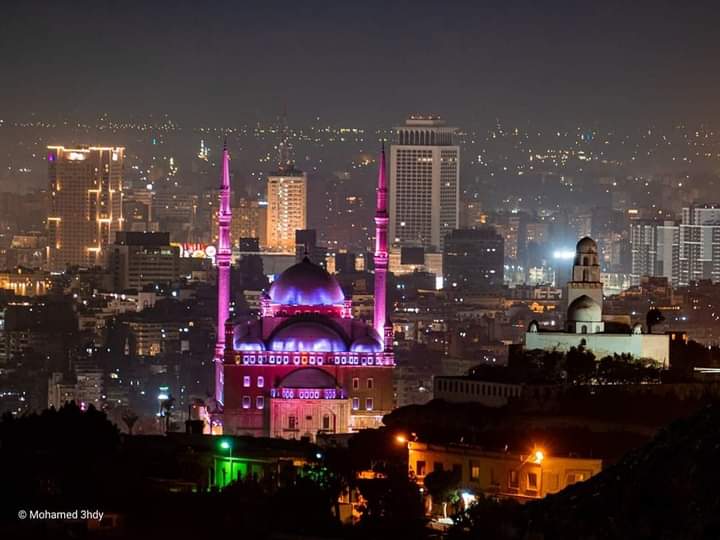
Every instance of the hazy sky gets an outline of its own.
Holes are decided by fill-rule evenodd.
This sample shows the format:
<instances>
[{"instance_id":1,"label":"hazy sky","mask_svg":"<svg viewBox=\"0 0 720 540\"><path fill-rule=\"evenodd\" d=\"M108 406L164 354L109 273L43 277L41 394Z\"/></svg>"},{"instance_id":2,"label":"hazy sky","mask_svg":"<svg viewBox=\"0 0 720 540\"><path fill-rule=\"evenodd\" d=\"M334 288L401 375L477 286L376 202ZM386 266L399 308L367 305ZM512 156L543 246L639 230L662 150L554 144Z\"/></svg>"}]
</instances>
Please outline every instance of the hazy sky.
<instances>
[{"instance_id":1,"label":"hazy sky","mask_svg":"<svg viewBox=\"0 0 720 540\"><path fill-rule=\"evenodd\" d=\"M0 12L0 116L18 117L27 112L89 116L106 111L117 117L167 112L184 123L213 125L272 119L286 104L291 118L302 122L318 115L331 122L383 126L395 124L410 111L438 112L458 124L486 121L493 118L561 123L595 120L625 123L664 122L682 119L720 121L720 39L720 2L642 1L607 2L505 1L327 1L175 0L5 1Z\"/></svg>"}]
</instances>

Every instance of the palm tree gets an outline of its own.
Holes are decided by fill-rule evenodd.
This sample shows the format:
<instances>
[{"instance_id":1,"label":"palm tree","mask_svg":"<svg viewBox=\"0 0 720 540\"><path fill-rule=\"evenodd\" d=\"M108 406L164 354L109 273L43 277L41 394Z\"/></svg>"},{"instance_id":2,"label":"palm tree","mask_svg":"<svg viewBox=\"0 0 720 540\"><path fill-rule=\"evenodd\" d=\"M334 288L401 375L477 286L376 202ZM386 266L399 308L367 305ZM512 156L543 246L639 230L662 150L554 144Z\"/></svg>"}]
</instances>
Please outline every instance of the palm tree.
<instances>
[{"instance_id":1,"label":"palm tree","mask_svg":"<svg viewBox=\"0 0 720 540\"><path fill-rule=\"evenodd\" d=\"M137 414L135 414L132 410L128 410L122 414L122 419L126 426L128 430L128 435L133 435L133 428L135 424L139 418Z\"/></svg>"}]
</instances>

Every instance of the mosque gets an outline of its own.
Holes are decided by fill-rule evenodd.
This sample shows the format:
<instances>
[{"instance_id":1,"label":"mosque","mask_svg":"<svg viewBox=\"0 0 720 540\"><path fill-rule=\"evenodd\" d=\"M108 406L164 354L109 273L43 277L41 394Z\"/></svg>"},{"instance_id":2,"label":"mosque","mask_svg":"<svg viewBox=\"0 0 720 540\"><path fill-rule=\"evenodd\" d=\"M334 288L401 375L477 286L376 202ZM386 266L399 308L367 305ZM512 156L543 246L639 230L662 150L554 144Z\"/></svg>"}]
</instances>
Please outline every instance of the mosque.
<instances>
[{"instance_id":1,"label":"mosque","mask_svg":"<svg viewBox=\"0 0 720 540\"><path fill-rule=\"evenodd\" d=\"M565 331L545 331L540 329L536 321L531 322L525 336L524 350L555 350L565 352L572 347L582 347L593 352L597 359L614 354L629 354L636 358L653 359L666 368L669 362L669 336L664 334L646 334L639 323L632 327L627 326L627 333L606 331L602 307L603 296L597 243L588 237L584 237L577 244L571 281L567 284L567 313L565 321Z\"/></svg>"},{"instance_id":2,"label":"mosque","mask_svg":"<svg viewBox=\"0 0 720 540\"><path fill-rule=\"evenodd\" d=\"M229 245L229 180L228 151L223 152L223 179L219 214L218 283L218 328L224 328L225 332L218 332L215 361L217 413L213 415L214 433L220 423L225 434L315 439L319 433L345 433L381 425L382 417L393 409L393 389L392 376L394 365L392 326L386 316L386 301L388 254L387 242L387 186L384 148L381 155L377 189L375 265L375 303L373 325L352 317L352 300L346 299L337 280L320 266L306 258L283 272L262 297L260 318L238 323L229 319L229 267L221 256Z\"/></svg>"}]
</instances>

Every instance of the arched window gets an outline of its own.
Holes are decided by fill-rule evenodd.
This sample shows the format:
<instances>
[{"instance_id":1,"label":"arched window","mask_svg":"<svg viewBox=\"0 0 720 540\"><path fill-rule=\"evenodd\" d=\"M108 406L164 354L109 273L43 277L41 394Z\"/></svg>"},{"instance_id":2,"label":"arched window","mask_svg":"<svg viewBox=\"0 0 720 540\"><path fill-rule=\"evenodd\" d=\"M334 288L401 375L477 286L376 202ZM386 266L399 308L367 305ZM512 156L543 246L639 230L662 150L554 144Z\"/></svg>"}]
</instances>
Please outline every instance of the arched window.
<instances>
[{"instance_id":1,"label":"arched window","mask_svg":"<svg viewBox=\"0 0 720 540\"><path fill-rule=\"evenodd\" d=\"M587 325L582 325L581 329L581 333L583 334L587 334L588 332L588 330Z\"/></svg>"}]
</instances>

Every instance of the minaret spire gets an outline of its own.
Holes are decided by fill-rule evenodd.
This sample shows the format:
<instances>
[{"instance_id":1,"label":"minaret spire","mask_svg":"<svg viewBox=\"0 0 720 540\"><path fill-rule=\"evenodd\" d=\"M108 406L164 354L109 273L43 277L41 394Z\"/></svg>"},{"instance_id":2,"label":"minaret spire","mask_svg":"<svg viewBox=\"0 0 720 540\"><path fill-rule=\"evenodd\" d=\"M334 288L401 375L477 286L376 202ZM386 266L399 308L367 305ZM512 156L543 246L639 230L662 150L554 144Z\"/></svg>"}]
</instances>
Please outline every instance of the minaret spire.
<instances>
[{"instance_id":1,"label":"minaret spire","mask_svg":"<svg viewBox=\"0 0 720 540\"><path fill-rule=\"evenodd\" d=\"M376 234L375 251L374 255L375 275L374 326L375 330L385 342L385 326L387 314L387 285L388 249L387 228L388 224L386 163L384 141L381 148L376 196L376 212L375 216ZM385 343L385 350L389 345Z\"/></svg>"},{"instance_id":2,"label":"minaret spire","mask_svg":"<svg viewBox=\"0 0 720 540\"><path fill-rule=\"evenodd\" d=\"M216 259L218 272L217 279L218 287L217 338L215 354L215 398L221 405L223 402L223 366L225 343L225 326L229 317L231 246L230 231L232 215L230 199L231 195L230 178L230 157L227 145L227 137L225 137L222 156L222 174L220 190L220 202L218 212L218 247Z\"/></svg>"}]
</instances>

